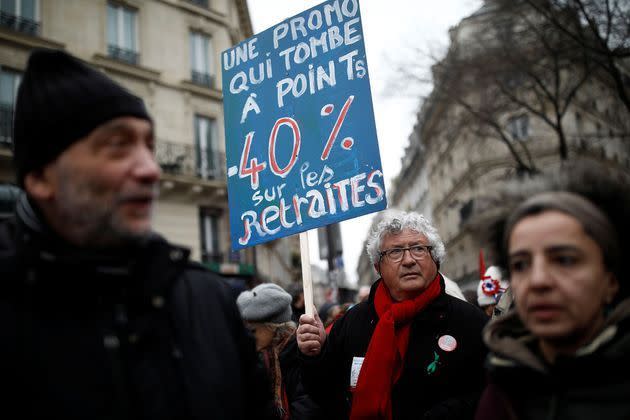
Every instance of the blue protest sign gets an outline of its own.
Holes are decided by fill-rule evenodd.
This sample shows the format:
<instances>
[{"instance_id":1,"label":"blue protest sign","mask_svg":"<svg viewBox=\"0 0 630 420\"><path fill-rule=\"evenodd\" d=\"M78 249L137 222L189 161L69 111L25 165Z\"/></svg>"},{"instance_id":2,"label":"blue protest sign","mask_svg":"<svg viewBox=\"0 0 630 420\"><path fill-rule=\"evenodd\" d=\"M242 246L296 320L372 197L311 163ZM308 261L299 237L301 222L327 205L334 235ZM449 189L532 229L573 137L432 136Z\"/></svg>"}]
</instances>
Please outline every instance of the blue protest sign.
<instances>
[{"instance_id":1,"label":"blue protest sign","mask_svg":"<svg viewBox=\"0 0 630 420\"><path fill-rule=\"evenodd\" d=\"M328 1L286 20L222 53L223 84L231 242L235 250L384 209L386 205L385 188L379 153L359 6L358 0L335 0Z\"/></svg>"}]
</instances>

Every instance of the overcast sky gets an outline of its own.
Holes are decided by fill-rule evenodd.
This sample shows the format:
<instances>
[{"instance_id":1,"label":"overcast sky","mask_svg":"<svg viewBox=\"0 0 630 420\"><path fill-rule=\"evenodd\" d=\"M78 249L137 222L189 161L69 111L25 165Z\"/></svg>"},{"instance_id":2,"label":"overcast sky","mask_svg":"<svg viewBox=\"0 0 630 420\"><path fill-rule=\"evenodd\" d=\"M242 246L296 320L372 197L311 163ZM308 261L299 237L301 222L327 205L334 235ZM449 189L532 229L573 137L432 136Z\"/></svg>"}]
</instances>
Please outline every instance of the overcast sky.
<instances>
[{"instance_id":1,"label":"overcast sky","mask_svg":"<svg viewBox=\"0 0 630 420\"><path fill-rule=\"evenodd\" d=\"M379 145L384 176L387 188L400 169L401 157L415 122L418 100L402 93L387 91L391 86L391 81L396 75L396 68L408 55L412 47L428 51L444 51L448 43L448 29L473 12L482 4L481 0L391 0L360 0L361 14ZM263 31L285 19L323 2L310 0L247 0L255 34ZM356 282L356 268L364 240L367 236L373 214L342 222L341 227L344 250L345 270L351 281ZM313 230L310 234L311 262L326 267L325 262L318 260L316 234Z\"/></svg>"}]
</instances>

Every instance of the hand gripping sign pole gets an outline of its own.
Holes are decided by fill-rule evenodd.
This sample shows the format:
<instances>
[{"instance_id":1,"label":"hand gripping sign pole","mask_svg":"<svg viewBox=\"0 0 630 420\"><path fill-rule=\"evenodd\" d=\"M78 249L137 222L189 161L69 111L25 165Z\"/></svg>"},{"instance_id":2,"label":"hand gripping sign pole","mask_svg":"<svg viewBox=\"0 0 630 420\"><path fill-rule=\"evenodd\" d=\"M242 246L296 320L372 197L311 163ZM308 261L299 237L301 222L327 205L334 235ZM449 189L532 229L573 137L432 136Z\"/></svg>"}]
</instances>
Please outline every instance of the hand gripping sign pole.
<instances>
[{"instance_id":1,"label":"hand gripping sign pole","mask_svg":"<svg viewBox=\"0 0 630 420\"><path fill-rule=\"evenodd\" d=\"M312 317L314 315L313 292L312 280L311 273L310 256L308 238L308 231L299 233L301 255L302 275L305 310L305 314Z\"/></svg>"}]
</instances>

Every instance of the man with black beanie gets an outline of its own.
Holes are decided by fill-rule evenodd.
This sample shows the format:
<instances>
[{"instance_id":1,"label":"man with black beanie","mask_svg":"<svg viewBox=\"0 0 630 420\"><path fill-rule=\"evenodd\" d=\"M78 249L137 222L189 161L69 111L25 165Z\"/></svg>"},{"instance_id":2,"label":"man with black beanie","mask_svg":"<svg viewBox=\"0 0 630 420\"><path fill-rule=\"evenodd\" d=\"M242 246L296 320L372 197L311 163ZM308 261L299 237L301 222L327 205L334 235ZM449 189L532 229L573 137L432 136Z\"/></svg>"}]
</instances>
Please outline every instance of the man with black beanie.
<instances>
[{"instance_id":1,"label":"man with black beanie","mask_svg":"<svg viewBox=\"0 0 630 420\"><path fill-rule=\"evenodd\" d=\"M0 398L3 410L27 418L59 417L65 419L174 419L205 418L238 419L261 418L273 404L267 376L258 366L253 339L247 334L228 286L216 275L189 261L189 251L173 245L151 230L152 207L157 196L160 169L153 155L154 140L153 123L142 100L80 60L62 51L38 50L31 54L17 97L14 124L14 162L18 183L25 191L17 201L15 216L0 223Z\"/></svg>"}]
</instances>

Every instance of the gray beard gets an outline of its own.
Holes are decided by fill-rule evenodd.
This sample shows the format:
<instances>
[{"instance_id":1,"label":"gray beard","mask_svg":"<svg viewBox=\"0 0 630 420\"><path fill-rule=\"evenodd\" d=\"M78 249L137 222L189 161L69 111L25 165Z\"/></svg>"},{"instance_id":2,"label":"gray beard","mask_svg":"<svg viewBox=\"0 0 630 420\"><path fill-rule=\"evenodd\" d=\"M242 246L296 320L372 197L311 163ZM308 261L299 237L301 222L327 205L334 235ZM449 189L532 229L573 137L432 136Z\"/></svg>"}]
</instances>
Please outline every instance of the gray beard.
<instances>
[{"instance_id":1,"label":"gray beard","mask_svg":"<svg viewBox=\"0 0 630 420\"><path fill-rule=\"evenodd\" d=\"M78 245L99 248L110 248L122 246L142 245L154 234L150 230L139 233L130 231L121 227L115 217L113 210L110 208L100 208L96 210L87 206L78 205L77 207L76 203L66 206L60 203L58 210L60 220L64 220L69 231L64 236L69 238Z\"/></svg>"}]
</instances>

